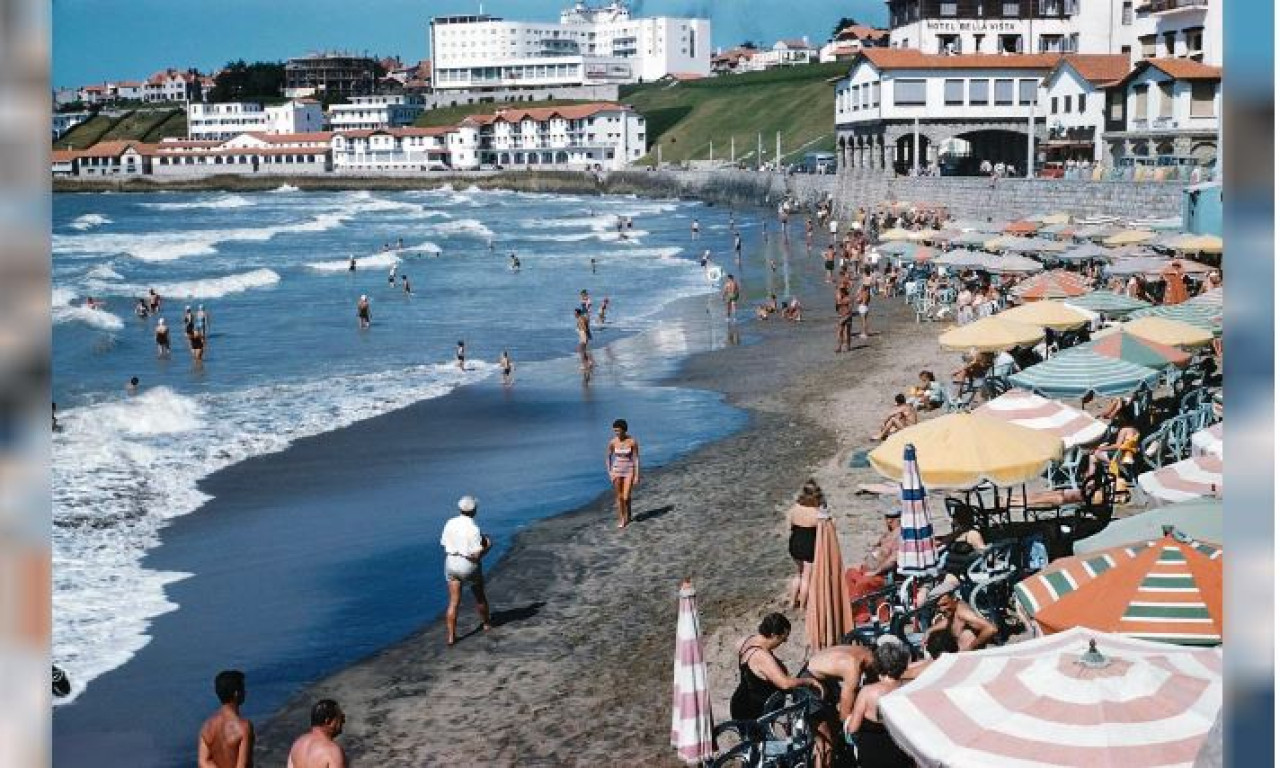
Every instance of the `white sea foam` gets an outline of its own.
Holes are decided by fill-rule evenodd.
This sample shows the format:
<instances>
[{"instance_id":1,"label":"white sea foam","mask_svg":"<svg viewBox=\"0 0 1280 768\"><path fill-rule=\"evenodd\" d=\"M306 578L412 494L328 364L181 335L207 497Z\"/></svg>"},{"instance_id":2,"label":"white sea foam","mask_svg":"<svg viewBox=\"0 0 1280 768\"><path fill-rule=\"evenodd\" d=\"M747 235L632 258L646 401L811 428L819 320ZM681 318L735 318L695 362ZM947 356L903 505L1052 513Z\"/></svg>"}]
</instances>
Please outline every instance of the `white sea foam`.
<instances>
[{"instance_id":1,"label":"white sea foam","mask_svg":"<svg viewBox=\"0 0 1280 768\"><path fill-rule=\"evenodd\" d=\"M188 574L149 571L140 566L144 553L158 543L159 532L169 519L192 512L208 499L195 486L202 477L244 459L282 450L299 438L326 432L426 399L441 396L462 383L491 376L495 366L476 360L465 374L449 362L370 374L325 378L316 381L258 386L223 394L188 397L159 386L129 399L73 408L60 412L61 431L55 434L53 452L54 660L69 674L73 693L57 704L72 702L95 678L129 661L147 642L151 619L178 607L165 598L164 586Z\"/></svg>"},{"instance_id":2,"label":"white sea foam","mask_svg":"<svg viewBox=\"0 0 1280 768\"><path fill-rule=\"evenodd\" d=\"M269 191L273 193L290 193L299 191L298 187L286 183Z\"/></svg>"},{"instance_id":3,"label":"white sea foam","mask_svg":"<svg viewBox=\"0 0 1280 768\"><path fill-rule=\"evenodd\" d=\"M467 235L487 239L494 238L494 232L484 224L474 219L460 219L432 225L432 231L443 234Z\"/></svg>"},{"instance_id":4,"label":"white sea foam","mask_svg":"<svg viewBox=\"0 0 1280 768\"><path fill-rule=\"evenodd\" d=\"M400 263L401 260L397 252L388 251L356 259L357 269L384 268ZM350 271L350 258L346 259L307 263L308 268L324 272L339 272Z\"/></svg>"},{"instance_id":5,"label":"white sea foam","mask_svg":"<svg viewBox=\"0 0 1280 768\"><path fill-rule=\"evenodd\" d=\"M175 298L206 299L219 298L253 289L272 286L280 282L280 275L271 269L261 268L245 272L218 277L175 283L164 283L152 286L161 296Z\"/></svg>"},{"instance_id":6,"label":"white sea foam","mask_svg":"<svg viewBox=\"0 0 1280 768\"><path fill-rule=\"evenodd\" d=\"M254 205L253 201L239 195L229 194L209 199L204 199L186 202L165 202L143 203L144 207L157 210L224 209L231 209L249 207Z\"/></svg>"},{"instance_id":7,"label":"white sea foam","mask_svg":"<svg viewBox=\"0 0 1280 768\"><path fill-rule=\"evenodd\" d=\"M103 264L92 267L85 275L91 279L100 281L119 280L123 279L123 276L117 272L110 266Z\"/></svg>"},{"instance_id":8,"label":"white sea foam","mask_svg":"<svg viewBox=\"0 0 1280 768\"><path fill-rule=\"evenodd\" d=\"M78 296L72 290L62 287L52 289L51 302L51 319L54 324L78 322L108 331L123 329L123 320L105 309L94 309L82 304L74 304Z\"/></svg>"},{"instance_id":9,"label":"white sea foam","mask_svg":"<svg viewBox=\"0 0 1280 768\"><path fill-rule=\"evenodd\" d=\"M105 215L94 213L89 213L77 217L69 226L74 229L84 231L100 226L112 223L111 219Z\"/></svg>"}]
</instances>

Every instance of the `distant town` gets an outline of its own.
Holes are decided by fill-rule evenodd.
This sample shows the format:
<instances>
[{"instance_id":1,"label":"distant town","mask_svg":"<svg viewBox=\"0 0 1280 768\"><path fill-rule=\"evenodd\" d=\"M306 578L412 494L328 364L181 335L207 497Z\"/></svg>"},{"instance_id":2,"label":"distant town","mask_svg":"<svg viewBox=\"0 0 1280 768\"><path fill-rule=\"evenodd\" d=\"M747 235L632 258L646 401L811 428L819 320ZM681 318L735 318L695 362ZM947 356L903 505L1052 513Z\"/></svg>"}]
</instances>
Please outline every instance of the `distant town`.
<instances>
[{"instance_id":1,"label":"distant town","mask_svg":"<svg viewBox=\"0 0 1280 768\"><path fill-rule=\"evenodd\" d=\"M430 57L408 65L399 58L340 52L309 53L283 62L233 63L213 73L169 67L147 77L58 89L54 94L52 172L55 177L139 176L177 179L226 174L412 174L521 168L610 170L670 163L892 175L986 175L997 165L1016 176L1193 181L1215 177L1221 114L1221 0L889 0L889 28L881 30L844 17L824 43L799 38L713 50L709 18L634 17L625 2L572 5L554 22L513 21L482 14L433 17L426 32ZM664 118L658 128L671 138L649 131L643 93L710 95L721 77L773 83L776 69L821 81L830 106L822 125L804 125L817 137L764 150L774 135L752 130L749 115L737 124L750 138L707 136L706 144L673 146L678 124Z\"/></svg>"}]
</instances>

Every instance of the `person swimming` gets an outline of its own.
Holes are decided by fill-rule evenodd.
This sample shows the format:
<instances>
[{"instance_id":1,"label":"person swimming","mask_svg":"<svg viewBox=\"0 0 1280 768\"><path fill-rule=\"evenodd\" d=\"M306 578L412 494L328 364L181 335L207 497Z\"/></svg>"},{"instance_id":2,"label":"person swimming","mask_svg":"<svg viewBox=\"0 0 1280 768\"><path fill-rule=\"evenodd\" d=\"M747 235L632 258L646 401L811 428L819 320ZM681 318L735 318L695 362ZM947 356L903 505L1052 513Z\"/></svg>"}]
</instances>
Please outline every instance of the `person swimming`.
<instances>
[{"instance_id":1,"label":"person swimming","mask_svg":"<svg viewBox=\"0 0 1280 768\"><path fill-rule=\"evenodd\" d=\"M412 291L409 279L407 275L403 275L402 280L403 290L406 295L412 296Z\"/></svg>"},{"instance_id":2,"label":"person swimming","mask_svg":"<svg viewBox=\"0 0 1280 768\"><path fill-rule=\"evenodd\" d=\"M350 257L348 269L351 272L355 272L357 268L356 257L352 254Z\"/></svg>"},{"instance_id":3,"label":"person swimming","mask_svg":"<svg viewBox=\"0 0 1280 768\"><path fill-rule=\"evenodd\" d=\"M463 341L459 339L455 352L456 359L458 368L465 371L465 360L466 356L465 345Z\"/></svg>"}]
</instances>

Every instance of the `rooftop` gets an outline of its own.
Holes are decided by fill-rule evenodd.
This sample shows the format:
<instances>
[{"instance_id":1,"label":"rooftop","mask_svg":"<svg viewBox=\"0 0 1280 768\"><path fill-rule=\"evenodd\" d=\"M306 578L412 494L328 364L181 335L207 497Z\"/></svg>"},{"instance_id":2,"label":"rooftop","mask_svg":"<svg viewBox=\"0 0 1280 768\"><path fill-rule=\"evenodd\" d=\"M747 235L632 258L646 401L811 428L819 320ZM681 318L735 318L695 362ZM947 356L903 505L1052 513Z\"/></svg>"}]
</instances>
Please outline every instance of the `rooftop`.
<instances>
[{"instance_id":1,"label":"rooftop","mask_svg":"<svg viewBox=\"0 0 1280 768\"><path fill-rule=\"evenodd\" d=\"M868 48L861 50L853 62L853 66L865 59L878 70L906 69L911 70L929 70L938 69L1049 70L1056 66L1063 55L1054 53L1038 54L964 54L958 55L928 54L913 49Z\"/></svg>"}]
</instances>

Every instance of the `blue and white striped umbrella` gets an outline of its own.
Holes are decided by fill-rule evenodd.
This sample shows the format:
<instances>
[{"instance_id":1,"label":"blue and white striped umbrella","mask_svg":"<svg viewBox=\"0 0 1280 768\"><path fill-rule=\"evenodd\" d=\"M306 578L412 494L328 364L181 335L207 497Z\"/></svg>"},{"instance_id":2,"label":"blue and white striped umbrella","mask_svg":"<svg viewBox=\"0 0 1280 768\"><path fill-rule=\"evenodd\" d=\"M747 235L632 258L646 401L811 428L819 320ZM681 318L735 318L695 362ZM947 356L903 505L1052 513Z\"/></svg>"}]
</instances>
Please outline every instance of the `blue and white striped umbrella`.
<instances>
[{"instance_id":1,"label":"blue and white striped umbrella","mask_svg":"<svg viewBox=\"0 0 1280 768\"><path fill-rule=\"evenodd\" d=\"M1072 297L1063 301L1068 305L1085 309L1095 312L1114 316L1119 315L1125 315L1151 306L1148 302L1125 295L1103 290L1091 292L1081 296Z\"/></svg>"},{"instance_id":2,"label":"blue and white striped umbrella","mask_svg":"<svg viewBox=\"0 0 1280 768\"><path fill-rule=\"evenodd\" d=\"M902 510L900 525L901 542L897 562L898 571L905 575L929 574L936 571L939 557L927 504L926 493L919 470L914 444L907 444L904 449L903 477L901 486Z\"/></svg>"},{"instance_id":3,"label":"blue and white striped umbrella","mask_svg":"<svg viewBox=\"0 0 1280 768\"><path fill-rule=\"evenodd\" d=\"M1180 304L1152 306L1133 312L1129 319L1136 319L1150 316L1183 322L1214 334L1218 336L1222 334L1222 306L1209 303L1193 303L1189 301Z\"/></svg>"},{"instance_id":4,"label":"blue and white striped umbrella","mask_svg":"<svg viewBox=\"0 0 1280 768\"><path fill-rule=\"evenodd\" d=\"M1083 350L1067 350L1047 360L1009 377L1009 381L1014 385L1050 398L1081 398L1089 394L1112 396L1132 393L1144 384L1153 389L1162 375L1160 371Z\"/></svg>"}]
</instances>

